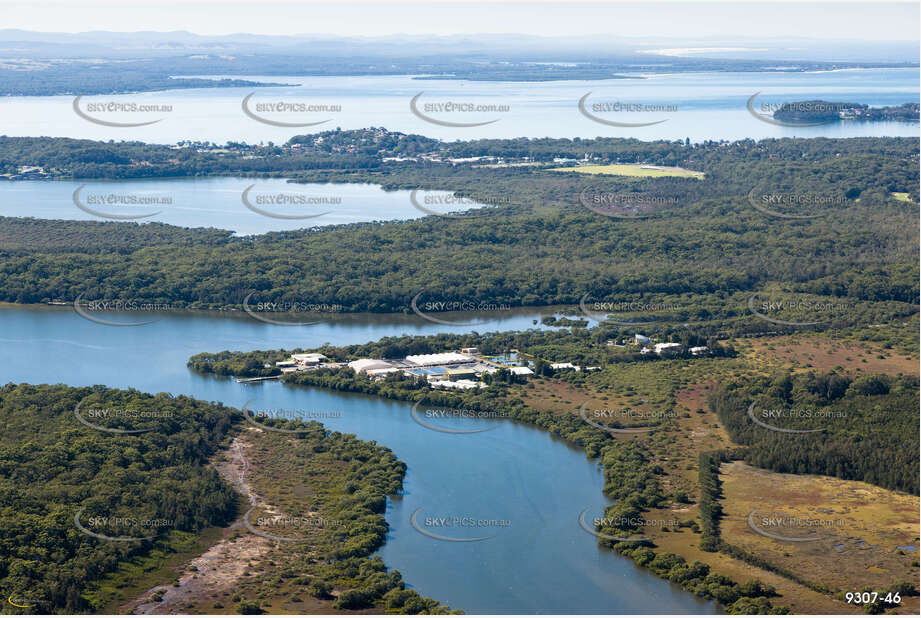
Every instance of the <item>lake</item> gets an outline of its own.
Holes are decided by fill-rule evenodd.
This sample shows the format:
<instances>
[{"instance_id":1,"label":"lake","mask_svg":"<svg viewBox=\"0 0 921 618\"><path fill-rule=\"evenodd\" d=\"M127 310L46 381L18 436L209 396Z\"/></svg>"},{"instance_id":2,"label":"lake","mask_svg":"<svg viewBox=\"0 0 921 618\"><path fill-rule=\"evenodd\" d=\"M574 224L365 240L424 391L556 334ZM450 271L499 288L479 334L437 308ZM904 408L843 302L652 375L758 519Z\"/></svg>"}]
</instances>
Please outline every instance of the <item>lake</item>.
<instances>
[{"instance_id":1,"label":"lake","mask_svg":"<svg viewBox=\"0 0 921 618\"><path fill-rule=\"evenodd\" d=\"M896 105L919 100L919 68L844 70L806 73L774 72L734 73L730 72L636 75L633 79L575 80L529 83L415 79L411 76L339 76L329 77L239 76L247 79L288 83L296 87L193 89L112 96L106 95L87 97L77 107L114 103L156 106L157 111L87 113L94 118L118 122L156 122L147 126L124 128L102 126L78 116L73 109L74 96L0 98L0 136L62 136L103 140L138 140L157 143L175 143L179 140L269 142L281 143L298 134L373 126L449 140L485 138L541 137L630 137L644 140L689 138L693 141L780 137L919 136L919 123L883 122L841 122L813 127L780 127L753 117L745 106L750 96L760 92L753 104L755 110L784 102L819 99L872 105ZM592 120L579 111L578 101L587 94L586 109L603 120L654 125L635 127L615 127ZM593 112L595 105L642 105L643 111ZM410 108L411 99L421 93L415 109L435 122L418 117ZM255 91L246 108L260 121L243 112L243 98ZM265 121L313 125L302 127L276 126ZM460 109L467 104L488 107L491 111ZM448 103L460 105L453 112L439 111ZM290 111L276 111L279 104L292 106ZM480 126L444 126L445 122Z\"/></svg>"},{"instance_id":2,"label":"lake","mask_svg":"<svg viewBox=\"0 0 921 618\"><path fill-rule=\"evenodd\" d=\"M139 217L131 220L141 223L154 221L185 227L212 227L230 230L241 235L361 222L408 219L426 216L426 212L416 208L410 191L385 191L377 184L294 184L275 178L201 177L118 181L24 181L0 182L0 216L79 220L117 220L104 215ZM418 191L415 203L433 212L469 209L472 205L452 206L444 198L452 194L442 191Z\"/></svg>"},{"instance_id":3,"label":"lake","mask_svg":"<svg viewBox=\"0 0 921 618\"><path fill-rule=\"evenodd\" d=\"M469 327L434 324L412 315L340 315L315 325L290 327L267 324L247 317L223 317L208 313L164 312L153 325L119 328L90 322L68 308L1 305L0 310L0 378L2 382L63 383L79 386L94 384L186 395L239 407L252 400L251 409L301 410L306 416L324 414L326 426L386 445L408 465L404 493L388 501L386 517L392 529L380 554L389 567L399 570L412 588L468 613L704 614L718 611L714 603L703 601L597 545L596 538L580 528L577 516L588 507L591 517L599 516L607 502L601 493L603 478L599 464L542 430L508 420L437 421L455 428L476 423L493 423L495 428L481 433L451 434L428 429L413 420L409 404L312 388L288 387L276 382L246 384L195 375L184 366L189 356L201 351L243 350L359 343L390 335L469 331ZM429 538L412 527L410 517L418 508L427 517L466 517L505 521L509 525L489 531L494 537L478 542L450 542ZM531 328L542 313L527 309L487 315L479 332ZM460 538L472 534L467 529L446 533ZM136 315L112 316L111 320L134 320Z\"/></svg>"}]
</instances>

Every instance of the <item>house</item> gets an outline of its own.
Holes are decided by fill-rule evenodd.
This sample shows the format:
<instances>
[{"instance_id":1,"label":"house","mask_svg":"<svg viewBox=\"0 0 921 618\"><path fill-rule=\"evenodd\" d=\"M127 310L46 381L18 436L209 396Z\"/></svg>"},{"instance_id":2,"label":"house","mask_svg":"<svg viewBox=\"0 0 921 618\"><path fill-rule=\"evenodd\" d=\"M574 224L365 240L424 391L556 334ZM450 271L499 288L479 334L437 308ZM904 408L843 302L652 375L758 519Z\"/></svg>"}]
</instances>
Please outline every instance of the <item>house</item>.
<instances>
[{"instance_id":1,"label":"house","mask_svg":"<svg viewBox=\"0 0 921 618\"><path fill-rule=\"evenodd\" d=\"M276 366L282 368L289 368L296 367L297 363L293 360L285 360L283 361L279 361L275 363Z\"/></svg>"},{"instance_id":2,"label":"house","mask_svg":"<svg viewBox=\"0 0 921 618\"><path fill-rule=\"evenodd\" d=\"M634 340L637 345L645 345L651 343L651 339L643 335L639 334L635 334Z\"/></svg>"},{"instance_id":3,"label":"house","mask_svg":"<svg viewBox=\"0 0 921 618\"><path fill-rule=\"evenodd\" d=\"M348 366L355 371L356 374L362 373L366 373L370 370L391 368L394 366L390 363L379 359L360 359L349 362Z\"/></svg>"},{"instance_id":4,"label":"house","mask_svg":"<svg viewBox=\"0 0 921 618\"><path fill-rule=\"evenodd\" d=\"M461 348L461 353L471 355L478 355L479 353L478 348L476 347L469 347L465 348Z\"/></svg>"},{"instance_id":5,"label":"house","mask_svg":"<svg viewBox=\"0 0 921 618\"><path fill-rule=\"evenodd\" d=\"M661 355L665 352L666 353L672 353L680 351L681 344L677 343L659 343L654 345L654 350L656 354Z\"/></svg>"},{"instance_id":6,"label":"house","mask_svg":"<svg viewBox=\"0 0 921 618\"><path fill-rule=\"evenodd\" d=\"M708 352L708 348L705 346L699 346L697 347L691 347L689 351L693 355L698 355L703 354Z\"/></svg>"}]
</instances>

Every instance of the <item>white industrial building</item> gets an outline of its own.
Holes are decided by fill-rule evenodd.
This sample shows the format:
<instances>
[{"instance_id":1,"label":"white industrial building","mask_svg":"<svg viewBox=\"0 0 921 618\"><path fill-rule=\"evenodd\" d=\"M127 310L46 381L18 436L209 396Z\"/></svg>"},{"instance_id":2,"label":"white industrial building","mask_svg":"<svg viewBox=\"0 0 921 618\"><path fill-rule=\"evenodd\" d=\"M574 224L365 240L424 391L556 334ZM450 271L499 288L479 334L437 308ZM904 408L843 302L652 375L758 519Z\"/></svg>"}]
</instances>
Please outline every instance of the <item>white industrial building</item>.
<instances>
[{"instance_id":1,"label":"white industrial building","mask_svg":"<svg viewBox=\"0 0 921 618\"><path fill-rule=\"evenodd\" d=\"M292 354L291 359L299 365L316 365L328 358L324 355L319 353L305 353L301 354Z\"/></svg>"},{"instance_id":2,"label":"white industrial building","mask_svg":"<svg viewBox=\"0 0 921 618\"><path fill-rule=\"evenodd\" d=\"M354 373L366 373L370 370L386 369L393 368L392 364L386 361L378 359L360 359L349 362L348 366L356 372Z\"/></svg>"},{"instance_id":3,"label":"white industrial building","mask_svg":"<svg viewBox=\"0 0 921 618\"><path fill-rule=\"evenodd\" d=\"M582 369L578 366L574 365L570 362L563 362L559 363L551 363L550 367L555 370L560 369L572 369L576 371L580 371Z\"/></svg>"},{"instance_id":4,"label":"white industrial building","mask_svg":"<svg viewBox=\"0 0 921 618\"><path fill-rule=\"evenodd\" d=\"M430 366L473 362L475 359L468 355L455 352L445 352L445 353L414 355L407 356L405 360L410 363L417 366Z\"/></svg>"}]
</instances>

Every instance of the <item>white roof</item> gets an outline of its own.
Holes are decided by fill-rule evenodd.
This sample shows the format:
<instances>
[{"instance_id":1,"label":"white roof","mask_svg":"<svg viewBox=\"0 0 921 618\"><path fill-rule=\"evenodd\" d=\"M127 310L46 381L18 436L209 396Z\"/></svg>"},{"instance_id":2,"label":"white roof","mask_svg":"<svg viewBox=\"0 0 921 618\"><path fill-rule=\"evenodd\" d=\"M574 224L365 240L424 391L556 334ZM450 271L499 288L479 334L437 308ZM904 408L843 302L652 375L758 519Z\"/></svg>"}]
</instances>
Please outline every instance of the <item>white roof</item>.
<instances>
[{"instance_id":1,"label":"white roof","mask_svg":"<svg viewBox=\"0 0 921 618\"><path fill-rule=\"evenodd\" d=\"M359 359L354 361L349 362L348 365L351 368L357 373L370 370L371 369L380 369L393 367L390 363L379 359Z\"/></svg>"},{"instance_id":2,"label":"white roof","mask_svg":"<svg viewBox=\"0 0 921 618\"><path fill-rule=\"evenodd\" d=\"M680 347L681 343L657 343L654 347L657 352L664 349L668 349L678 347Z\"/></svg>"},{"instance_id":3,"label":"white roof","mask_svg":"<svg viewBox=\"0 0 921 618\"><path fill-rule=\"evenodd\" d=\"M366 370L366 373L370 376L384 375L389 373L401 371L399 368L393 367L386 367L388 368L372 369Z\"/></svg>"},{"instance_id":4,"label":"white roof","mask_svg":"<svg viewBox=\"0 0 921 618\"><path fill-rule=\"evenodd\" d=\"M324 355L319 353L304 353L302 354L293 354L291 358L299 362L316 362L328 358Z\"/></svg>"},{"instance_id":5,"label":"white roof","mask_svg":"<svg viewBox=\"0 0 921 618\"><path fill-rule=\"evenodd\" d=\"M533 375L534 373L530 368L526 367L510 367L509 369L512 374L517 375Z\"/></svg>"},{"instance_id":6,"label":"white roof","mask_svg":"<svg viewBox=\"0 0 921 618\"><path fill-rule=\"evenodd\" d=\"M561 363L550 363L551 368L556 369L570 368L578 370L580 368L574 365L570 362L565 362Z\"/></svg>"},{"instance_id":7,"label":"white roof","mask_svg":"<svg viewBox=\"0 0 921 618\"><path fill-rule=\"evenodd\" d=\"M406 356L405 360L418 366L435 365L453 363L469 362L473 360L471 356L454 352L446 352L446 353L415 355Z\"/></svg>"},{"instance_id":8,"label":"white roof","mask_svg":"<svg viewBox=\"0 0 921 618\"><path fill-rule=\"evenodd\" d=\"M466 389L477 388L481 386L481 384L472 380L461 379L463 380L452 381L444 380L433 381L429 384L434 387L440 387L451 388Z\"/></svg>"},{"instance_id":9,"label":"white roof","mask_svg":"<svg viewBox=\"0 0 921 618\"><path fill-rule=\"evenodd\" d=\"M691 353L694 353L706 351L709 349L705 346L699 346L697 347L691 347L690 350Z\"/></svg>"}]
</instances>

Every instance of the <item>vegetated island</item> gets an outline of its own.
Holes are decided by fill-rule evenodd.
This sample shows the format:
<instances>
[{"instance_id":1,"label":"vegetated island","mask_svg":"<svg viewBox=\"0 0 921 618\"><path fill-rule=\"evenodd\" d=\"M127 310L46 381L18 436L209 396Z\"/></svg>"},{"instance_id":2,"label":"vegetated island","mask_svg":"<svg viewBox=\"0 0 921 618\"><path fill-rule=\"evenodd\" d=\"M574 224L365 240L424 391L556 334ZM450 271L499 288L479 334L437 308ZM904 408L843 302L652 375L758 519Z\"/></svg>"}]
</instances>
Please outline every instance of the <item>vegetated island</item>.
<instances>
[{"instance_id":1,"label":"vegetated island","mask_svg":"<svg viewBox=\"0 0 921 618\"><path fill-rule=\"evenodd\" d=\"M780 121L805 123L843 121L888 121L917 122L921 117L919 110L919 103L906 103L896 106L871 107L865 104L840 102L831 102L820 100L805 101L785 103L773 113L773 118Z\"/></svg>"}]
</instances>

